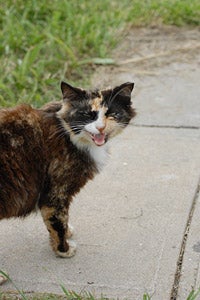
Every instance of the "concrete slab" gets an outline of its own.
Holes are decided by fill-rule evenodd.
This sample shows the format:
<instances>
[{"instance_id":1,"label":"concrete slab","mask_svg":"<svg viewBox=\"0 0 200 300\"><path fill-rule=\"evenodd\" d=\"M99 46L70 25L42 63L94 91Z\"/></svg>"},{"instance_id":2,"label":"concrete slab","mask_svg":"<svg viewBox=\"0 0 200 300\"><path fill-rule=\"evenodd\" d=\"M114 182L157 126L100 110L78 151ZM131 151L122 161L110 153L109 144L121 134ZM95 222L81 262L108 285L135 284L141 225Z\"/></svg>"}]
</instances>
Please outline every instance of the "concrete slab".
<instances>
[{"instance_id":1,"label":"concrete slab","mask_svg":"<svg viewBox=\"0 0 200 300\"><path fill-rule=\"evenodd\" d=\"M197 291L200 287L200 239L199 235L200 231L200 224L199 220L200 216L200 198L199 196L196 202L194 214L192 220L192 222L190 226L189 233L186 246L182 268L182 273L179 287L178 298L179 300L186 299L190 292L193 290ZM197 300L200 299L200 294L197 299Z\"/></svg>"},{"instance_id":2,"label":"concrete slab","mask_svg":"<svg viewBox=\"0 0 200 300\"><path fill-rule=\"evenodd\" d=\"M85 290L91 290L96 295L102 295L123 299L141 300L144 291L154 295L153 300L169 299L182 237L191 203L199 178L200 159L199 155L200 147L200 130L178 129L136 128L130 126L125 133L113 141L111 161L101 174L83 190L74 202L71 208L71 222L76 229L74 237L78 244L78 250L76 256L70 259L56 258L48 245L48 234L39 215L30 217L23 221L17 220L1 220L0 241L0 268L8 273L20 289L30 291L62 293L60 283L64 284L67 289L72 289L78 292ZM0 289L4 291L14 289L10 283L6 283Z\"/></svg>"},{"instance_id":3,"label":"concrete slab","mask_svg":"<svg viewBox=\"0 0 200 300\"><path fill-rule=\"evenodd\" d=\"M116 77L111 73L105 71L105 75L102 76L102 85L110 80L107 78L112 78L112 84L119 84L128 81L135 82L135 91L133 95L133 101L138 113L135 123L136 125L149 126L157 126L196 127L200 127L200 101L199 97L200 93L200 87L199 83L200 73L200 55L196 55L194 60L187 63L183 62L180 63L174 62L169 65L165 65L148 75L142 75L134 71L134 65L131 71L122 67L118 67L118 74Z\"/></svg>"},{"instance_id":4,"label":"concrete slab","mask_svg":"<svg viewBox=\"0 0 200 300\"><path fill-rule=\"evenodd\" d=\"M199 97L200 93L200 87L199 83L200 73L200 55L198 59L199 62L197 66L196 63L173 63L167 66L163 66L156 76L146 76L145 81L140 77L136 78L137 95L136 98L136 107L138 111L138 116L136 122L137 125L156 126L199 127L200 127L200 101Z\"/></svg>"},{"instance_id":5,"label":"concrete slab","mask_svg":"<svg viewBox=\"0 0 200 300\"><path fill-rule=\"evenodd\" d=\"M133 101L138 113L135 124L145 126L155 126L196 127L200 127L200 87L199 83L200 73L200 31L196 30L195 31L168 27L160 30L156 28L150 30L145 28L136 30L129 34L114 52L113 56L118 66L113 68L107 67L100 67L93 78L93 85L105 86L106 85L116 85L127 81L131 81L135 82L135 90L133 94Z\"/></svg>"}]
</instances>

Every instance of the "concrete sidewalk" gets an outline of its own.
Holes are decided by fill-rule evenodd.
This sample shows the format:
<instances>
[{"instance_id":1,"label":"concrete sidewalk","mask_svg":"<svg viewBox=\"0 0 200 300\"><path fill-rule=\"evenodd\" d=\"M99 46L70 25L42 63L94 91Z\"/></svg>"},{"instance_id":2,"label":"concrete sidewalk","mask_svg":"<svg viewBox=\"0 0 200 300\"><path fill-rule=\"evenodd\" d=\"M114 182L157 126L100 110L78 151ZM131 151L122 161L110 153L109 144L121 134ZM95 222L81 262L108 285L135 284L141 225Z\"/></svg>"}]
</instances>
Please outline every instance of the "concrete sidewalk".
<instances>
[{"instance_id":1,"label":"concrete sidewalk","mask_svg":"<svg viewBox=\"0 0 200 300\"><path fill-rule=\"evenodd\" d=\"M132 65L119 67L114 70L100 70L104 83L115 84L134 80L136 84L133 101L139 113L133 125L129 126L126 131L111 143L112 155L107 166L76 198L71 207L71 222L75 229L74 238L78 245L77 255L69 259L56 258L49 245L48 234L40 215L33 215L24 220L2 220L0 226L0 268L8 273L18 287L26 292L50 292L62 294L60 284L77 292L90 291L97 296L102 295L117 299L141 300L145 291L152 295L152 300L185 300L192 288L198 288L200 284L199 264L200 260L200 201L199 197L200 157L200 54L189 52L190 60L174 62L154 68L152 72L135 73ZM0 287L2 291L15 289L9 282Z\"/></svg>"}]
</instances>

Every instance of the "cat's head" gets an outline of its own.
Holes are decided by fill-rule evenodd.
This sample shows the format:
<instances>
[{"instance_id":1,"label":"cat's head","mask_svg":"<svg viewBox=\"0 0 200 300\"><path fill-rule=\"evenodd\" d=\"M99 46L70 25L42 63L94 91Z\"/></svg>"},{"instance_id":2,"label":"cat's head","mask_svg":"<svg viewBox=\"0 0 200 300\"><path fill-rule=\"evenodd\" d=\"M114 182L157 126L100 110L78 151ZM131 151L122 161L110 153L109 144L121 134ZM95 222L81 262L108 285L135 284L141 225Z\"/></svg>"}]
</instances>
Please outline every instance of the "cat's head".
<instances>
[{"instance_id":1,"label":"cat's head","mask_svg":"<svg viewBox=\"0 0 200 300\"><path fill-rule=\"evenodd\" d=\"M62 82L61 84L61 88L63 96L63 104L61 109L57 113L65 129L69 132L71 141L78 146L83 147L97 146L99 147L105 144L110 139L122 131L122 129L126 127L130 121L135 116L135 112L131 105L131 94L134 84L128 82L116 87L112 89L89 91L74 87L66 83Z\"/></svg>"}]
</instances>

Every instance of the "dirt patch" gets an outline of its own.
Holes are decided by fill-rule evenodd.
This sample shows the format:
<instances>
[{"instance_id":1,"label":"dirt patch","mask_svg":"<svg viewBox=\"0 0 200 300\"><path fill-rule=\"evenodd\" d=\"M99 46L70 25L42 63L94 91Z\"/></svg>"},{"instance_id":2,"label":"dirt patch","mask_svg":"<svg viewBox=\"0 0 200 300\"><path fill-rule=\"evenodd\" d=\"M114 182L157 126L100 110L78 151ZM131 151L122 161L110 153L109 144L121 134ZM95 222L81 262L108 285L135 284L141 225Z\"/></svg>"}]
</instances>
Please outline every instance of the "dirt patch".
<instances>
[{"instance_id":1,"label":"dirt patch","mask_svg":"<svg viewBox=\"0 0 200 300\"><path fill-rule=\"evenodd\" d=\"M113 52L111 56L114 59L115 65L109 66L101 66L97 68L92 81L93 85L100 86L111 85L116 83L116 76L120 73L130 73L138 76L151 75L155 75L162 67L175 62L177 63L189 63L193 60L194 56L198 55L200 51L200 28L191 29L189 28L182 28L167 26L168 27L154 28L138 28L130 30L123 38L118 46Z\"/></svg>"}]
</instances>

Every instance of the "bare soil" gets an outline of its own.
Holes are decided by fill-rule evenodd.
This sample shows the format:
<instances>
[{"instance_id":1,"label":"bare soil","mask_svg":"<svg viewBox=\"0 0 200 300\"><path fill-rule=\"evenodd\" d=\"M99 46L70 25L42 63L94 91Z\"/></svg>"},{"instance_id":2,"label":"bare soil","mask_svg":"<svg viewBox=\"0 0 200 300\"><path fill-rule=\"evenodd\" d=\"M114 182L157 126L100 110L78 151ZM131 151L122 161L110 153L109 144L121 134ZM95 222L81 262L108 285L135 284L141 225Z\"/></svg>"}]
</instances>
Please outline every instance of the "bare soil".
<instances>
[{"instance_id":1,"label":"bare soil","mask_svg":"<svg viewBox=\"0 0 200 300\"><path fill-rule=\"evenodd\" d=\"M92 81L93 85L99 86L112 85L116 83L116 76L120 73L129 73L137 76L154 75L158 74L160 69L167 65L175 62L176 64L185 62L190 63L194 56L199 55L200 51L200 28L182 28L171 26L167 26L163 27L141 28L130 29L124 36L117 47L112 54L115 64L110 66L111 65L97 67L95 74Z\"/></svg>"}]
</instances>

